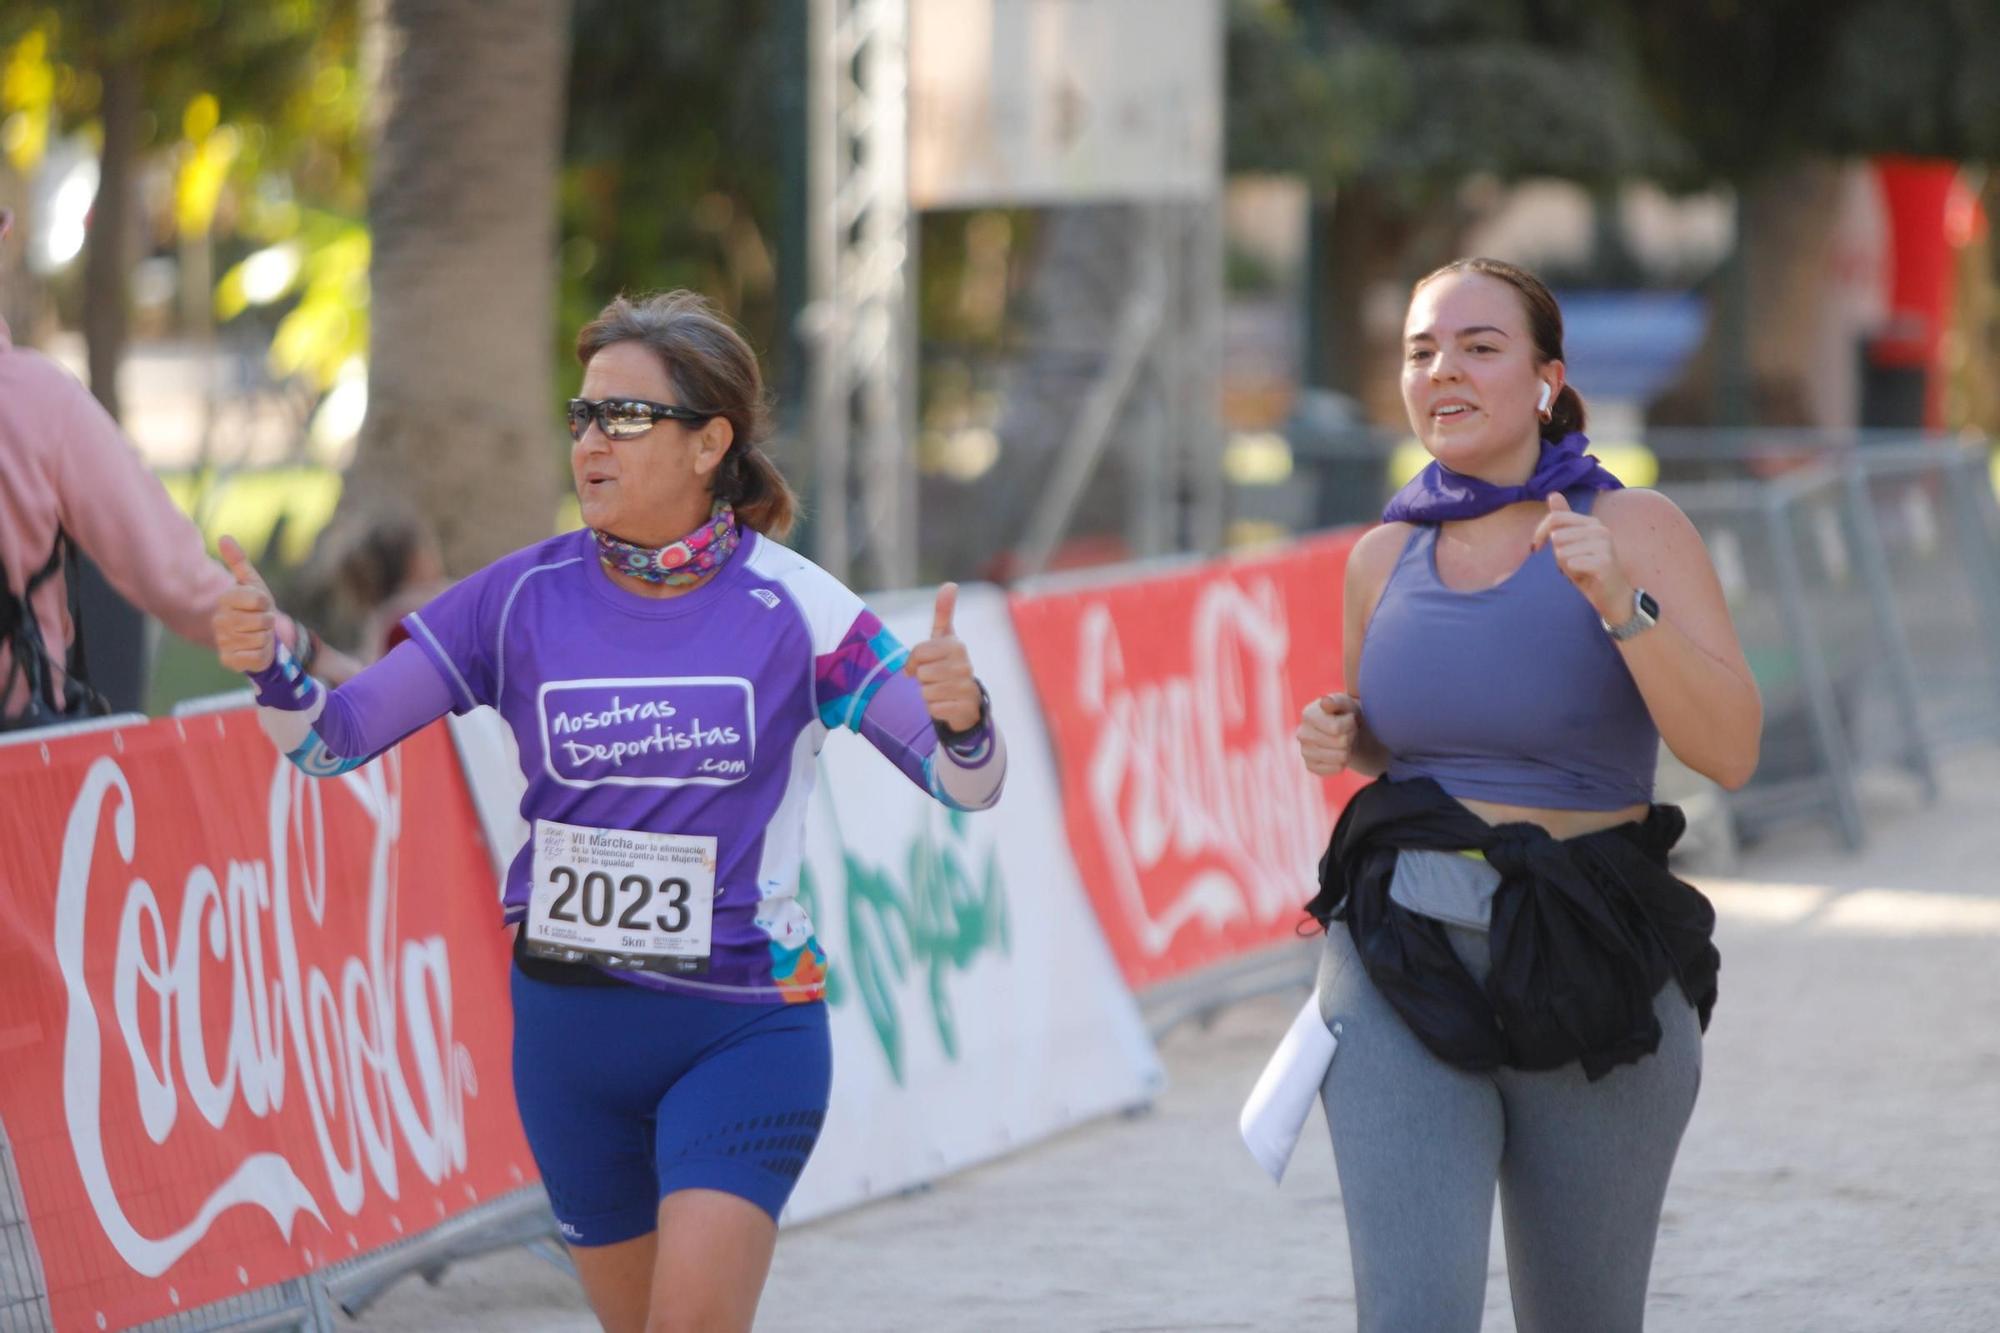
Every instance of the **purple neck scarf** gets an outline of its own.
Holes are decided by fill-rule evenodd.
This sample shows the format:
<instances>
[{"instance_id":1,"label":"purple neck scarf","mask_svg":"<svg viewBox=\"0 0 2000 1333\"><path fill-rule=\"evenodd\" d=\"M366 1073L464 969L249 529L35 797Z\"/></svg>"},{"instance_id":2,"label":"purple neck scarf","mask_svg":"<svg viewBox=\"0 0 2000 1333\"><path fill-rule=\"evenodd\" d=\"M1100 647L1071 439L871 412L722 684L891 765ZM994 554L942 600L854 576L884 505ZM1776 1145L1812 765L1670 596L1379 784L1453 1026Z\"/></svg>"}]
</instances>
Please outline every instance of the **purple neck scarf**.
<instances>
[{"instance_id":1,"label":"purple neck scarf","mask_svg":"<svg viewBox=\"0 0 2000 1333\"><path fill-rule=\"evenodd\" d=\"M1384 522L1436 523L1477 517L1523 500L1545 500L1550 494L1584 486L1594 490L1621 489L1623 484L1585 451L1589 442L1582 433L1572 432L1558 442L1543 440L1535 471L1525 485L1503 486L1453 472L1434 460L1392 498L1381 515Z\"/></svg>"}]
</instances>

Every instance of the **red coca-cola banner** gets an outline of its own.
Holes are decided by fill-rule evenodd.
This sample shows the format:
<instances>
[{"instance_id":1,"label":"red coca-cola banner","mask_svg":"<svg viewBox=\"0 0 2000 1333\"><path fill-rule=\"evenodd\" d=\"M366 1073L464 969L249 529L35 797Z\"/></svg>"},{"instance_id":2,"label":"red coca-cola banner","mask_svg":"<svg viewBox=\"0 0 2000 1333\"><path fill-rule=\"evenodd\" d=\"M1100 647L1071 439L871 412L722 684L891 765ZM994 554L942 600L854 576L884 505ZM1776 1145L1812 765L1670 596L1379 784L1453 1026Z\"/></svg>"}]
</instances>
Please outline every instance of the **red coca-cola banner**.
<instances>
[{"instance_id":1,"label":"red coca-cola banner","mask_svg":"<svg viewBox=\"0 0 2000 1333\"><path fill-rule=\"evenodd\" d=\"M1294 736L1304 703L1340 687L1341 589L1356 531L1303 541L1269 556L1208 563L1187 572L1014 598L1012 611L1056 753L1070 844L1103 928L1128 982L1137 988L1294 934L1337 811L1358 780L1322 781L1304 771Z\"/></svg>"},{"instance_id":2,"label":"red coca-cola banner","mask_svg":"<svg viewBox=\"0 0 2000 1333\"><path fill-rule=\"evenodd\" d=\"M282 761L245 710L0 748L0 1124L11 1146L58 1329L118 1328L282 1281L408 1236L535 1177L511 1096L506 948L495 910L491 864L444 728L433 726L367 767L333 780L310 780Z\"/></svg>"}]
</instances>

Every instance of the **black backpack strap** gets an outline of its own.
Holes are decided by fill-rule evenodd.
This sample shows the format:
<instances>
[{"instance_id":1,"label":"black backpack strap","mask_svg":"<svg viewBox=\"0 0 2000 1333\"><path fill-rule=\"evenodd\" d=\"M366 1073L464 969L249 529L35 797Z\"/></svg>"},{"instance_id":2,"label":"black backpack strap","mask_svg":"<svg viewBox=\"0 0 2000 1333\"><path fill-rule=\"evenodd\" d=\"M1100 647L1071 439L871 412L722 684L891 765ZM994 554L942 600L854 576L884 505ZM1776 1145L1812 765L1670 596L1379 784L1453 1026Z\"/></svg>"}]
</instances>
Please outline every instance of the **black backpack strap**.
<instances>
[{"instance_id":1,"label":"black backpack strap","mask_svg":"<svg viewBox=\"0 0 2000 1333\"><path fill-rule=\"evenodd\" d=\"M47 724L68 718L110 713L109 703L87 682L79 584L75 542L59 524L49 558L30 576L18 598L5 586L4 568L0 568L0 641L8 645L10 660L5 680L0 682L0 702L10 693L16 680L25 679L28 691L22 716L0 718L0 729ZM61 698L57 696L52 670L55 665L33 610L33 594L58 572L64 576L66 597L73 635L62 666Z\"/></svg>"},{"instance_id":2,"label":"black backpack strap","mask_svg":"<svg viewBox=\"0 0 2000 1333\"><path fill-rule=\"evenodd\" d=\"M85 636L82 614L81 581L76 542L58 525L56 551L51 554L51 565L60 559L72 632L64 664L64 703L66 715L108 715L112 710L108 700L90 684L85 651ZM47 577L49 572L46 566L42 577Z\"/></svg>"}]
</instances>

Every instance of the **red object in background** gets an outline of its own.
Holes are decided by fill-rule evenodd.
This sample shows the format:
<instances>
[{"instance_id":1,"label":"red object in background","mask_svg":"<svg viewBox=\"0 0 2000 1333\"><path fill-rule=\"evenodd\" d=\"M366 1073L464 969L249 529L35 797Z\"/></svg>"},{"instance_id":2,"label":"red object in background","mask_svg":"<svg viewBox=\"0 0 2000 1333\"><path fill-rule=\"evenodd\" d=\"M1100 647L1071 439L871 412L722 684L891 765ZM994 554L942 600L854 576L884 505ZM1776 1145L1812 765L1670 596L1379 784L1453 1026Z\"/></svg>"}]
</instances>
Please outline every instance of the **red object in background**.
<instances>
[{"instance_id":1,"label":"red object in background","mask_svg":"<svg viewBox=\"0 0 2000 1333\"><path fill-rule=\"evenodd\" d=\"M1959 168L1954 163L1885 157L1875 163L1890 224L1889 329L1873 341L1873 356L1879 364L1915 367L1932 366L1947 321L1952 253L1945 230L1946 209Z\"/></svg>"},{"instance_id":2,"label":"red object in background","mask_svg":"<svg viewBox=\"0 0 2000 1333\"><path fill-rule=\"evenodd\" d=\"M314 781L276 755L248 710L0 747L0 1108L58 1329L121 1328L280 1282L408 1237L536 1179L511 1092L507 946L493 904L491 862L445 729L435 725L346 777Z\"/></svg>"},{"instance_id":3,"label":"red object in background","mask_svg":"<svg viewBox=\"0 0 2000 1333\"><path fill-rule=\"evenodd\" d=\"M1947 199L1944 221L1945 238L1948 245L1954 251L1961 250L1984 239L1988 231L1989 221L1979 196L1961 174L1955 178Z\"/></svg>"},{"instance_id":4,"label":"red object in background","mask_svg":"<svg viewBox=\"0 0 2000 1333\"><path fill-rule=\"evenodd\" d=\"M1065 820L1073 853L1105 935L1128 983L1138 988L1297 934L1337 812L1361 779L1322 781L1305 772L1294 737L1304 704L1341 687L1341 589L1357 529L1297 543L1274 555L1205 563L1186 572L1011 599L1017 634L1038 691L1061 777Z\"/></svg>"},{"instance_id":5,"label":"red object in background","mask_svg":"<svg viewBox=\"0 0 2000 1333\"><path fill-rule=\"evenodd\" d=\"M1889 223L1890 267L1887 326L1869 344L1869 357L1878 366L1921 372L1924 376L1923 413L1926 428L1941 429L1943 394L1942 341L1954 318L1956 253L1984 229L1979 201L1965 185L1956 162L1892 157L1875 161Z\"/></svg>"}]
</instances>

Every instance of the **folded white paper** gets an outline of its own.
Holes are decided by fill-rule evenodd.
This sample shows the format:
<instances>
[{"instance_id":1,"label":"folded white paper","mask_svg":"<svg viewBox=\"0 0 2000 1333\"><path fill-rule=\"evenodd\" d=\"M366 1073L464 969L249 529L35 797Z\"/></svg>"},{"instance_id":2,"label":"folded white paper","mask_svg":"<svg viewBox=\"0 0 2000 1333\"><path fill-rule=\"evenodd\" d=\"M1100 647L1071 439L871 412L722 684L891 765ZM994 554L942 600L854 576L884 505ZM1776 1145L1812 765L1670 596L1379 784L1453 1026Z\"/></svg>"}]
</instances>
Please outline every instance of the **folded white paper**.
<instances>
[{"instance_id":1,"label":"folded white paper","mask_svg":"<svg viewBox=\"0 0 2000 1333\"><path fill-rule=\"evenodd\" d=\"M1321 1018L1316 993L1307 1000L1255 1084L1239 1116L1239 1130L1252 1155L1276 1183L1280 1182L1337 1048L1337 1038Z\"/></svg>"}]
</instances>

